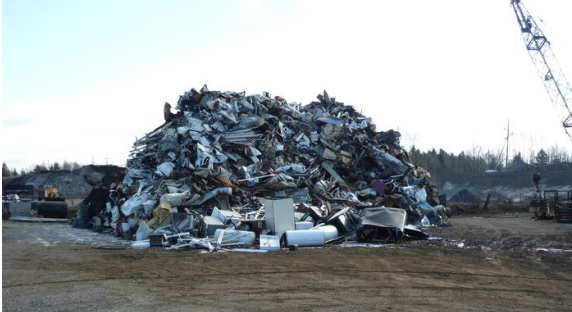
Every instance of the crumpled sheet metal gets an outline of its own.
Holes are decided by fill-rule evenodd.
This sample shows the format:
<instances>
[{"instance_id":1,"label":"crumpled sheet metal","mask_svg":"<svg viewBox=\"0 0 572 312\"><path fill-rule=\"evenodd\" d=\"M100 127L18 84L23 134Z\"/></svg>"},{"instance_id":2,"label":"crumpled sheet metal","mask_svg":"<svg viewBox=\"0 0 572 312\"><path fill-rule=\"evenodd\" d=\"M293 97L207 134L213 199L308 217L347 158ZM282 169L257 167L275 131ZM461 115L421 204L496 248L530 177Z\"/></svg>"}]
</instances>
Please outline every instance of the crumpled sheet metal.
<instances>
[{"instance_id":1,"label":"crumpled sheet metal","mask_svg":"<svg viewBox=\"0 0 572 312\"><path fill-rule=\"evenodd\" d=\"M380 207L378 208L366 208L361 211L361 218L359 226L371 225L372 226L382 227L397 228L402 232L405 225L406 219L406 213L403 209Z\"/></svg>"},{"instance_id":2,"label":"crumpled sheet metal","mask_svg":"<svg viewBox=\"0 0 572 312\"><path fill-rule=\"evenodd\" d=\"M403 235L406 219L406 211L402 209L381 207L379 208L366 208L361 211L361 218L356 230L357 234L357 240L361 242L394 242L399 243L401 240Z\"/></svg>"},{"instance_id":3,"label":"crumpled sheet metal","mask_svg":"<svg viewBox=\"0 0 572 312\"><path fill-rule=\"evenodd\" d=\"M438 211L446 208L424 196L430 175L426 170L411 163L408 154L399 144L400 133L394 130L378 131L371 118L364 116L352 107L337 101L325 91L318 96L318 100L305 105L290 103L278 96L272 97L267 91L257 95L247 95L243 92L229 92L211 91L205 85L200 91L192 89L180 96L176 108L179 112L175 117L135 141L127 163L128 171L117 189L123 198L114 203L122 215L114 219L119 223L134 219L141 221L155 219L151 223L156 226L158 216L154 212L160 204L168 202L171 206L171 212L186 213L199 213L207 217L215 207L228 210L235 207L243 216L258 211L262 206L259 199L280 196L294 197L297 206L312 212L315 224L327 221L327 217L348 207L359 210L370 207L397 207L407 212L407 224L419 224L428 220L442 224L447 221L438 219L445 214ZM156 202L154 209L142 209L144 199ZM141 200L130 199L136 195Z\"/></svg>"}]
</instances>

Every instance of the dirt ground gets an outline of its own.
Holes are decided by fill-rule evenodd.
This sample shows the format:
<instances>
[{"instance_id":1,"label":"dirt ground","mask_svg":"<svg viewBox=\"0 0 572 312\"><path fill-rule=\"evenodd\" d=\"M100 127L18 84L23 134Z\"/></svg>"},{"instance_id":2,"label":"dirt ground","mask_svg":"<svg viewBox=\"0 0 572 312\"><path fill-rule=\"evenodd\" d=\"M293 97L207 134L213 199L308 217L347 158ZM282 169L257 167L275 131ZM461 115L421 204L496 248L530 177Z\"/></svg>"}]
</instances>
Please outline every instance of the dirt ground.
<instances>
[{"instance_id":1,"label":"dirt ground","mask_svg":"<svg viewBox=\"0 0 572 312\"><path fill-rule=\"evenodd\" d=\"M71 228L64 224L2 222L2 311L303 311L571 311L572 302L572 224L560 224L553 221L535 221L524 215L469 216L451 218L453 226L426 230L433 238L429 240L407 241L399 245L361 247L337 245L320 248L308 248L291 251L284 249L263 254L231 252L206 253L196 250L133 249L127 243L112 236Z\"/></svg>"}]
</instances>

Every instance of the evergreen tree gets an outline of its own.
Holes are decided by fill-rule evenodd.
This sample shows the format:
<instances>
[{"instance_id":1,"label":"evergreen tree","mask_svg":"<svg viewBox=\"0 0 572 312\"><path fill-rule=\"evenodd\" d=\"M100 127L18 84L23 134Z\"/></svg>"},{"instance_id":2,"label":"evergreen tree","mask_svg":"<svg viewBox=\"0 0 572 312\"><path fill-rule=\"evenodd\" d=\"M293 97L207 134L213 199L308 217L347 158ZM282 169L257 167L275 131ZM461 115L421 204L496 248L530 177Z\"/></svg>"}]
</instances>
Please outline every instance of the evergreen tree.
<instances>
[{"instance_id":1,"label":"evergreen tree","mask_svg":"<svg viewBox=\"0 0 572 312\"><path fill-rule=\"evenodd\" d=\"M11 176L11 172L6 164L6 163L3 162L2 169L2 177L9 177Z\"/></svg>"},{"instance_id":2,"label":"evergreen tree","mask_svg":"<svg viewBox=\"0 0 572 312\"><path fill-rule=\"evenodd\" d=\"M549 163L549 158L548 154L543 150L545 149L541 149L537 154L536 156L536 160L538 164L545 165Z\"/></svg>"},{"instance_id":3,"label":"evergreen tree","mask_svg":"<svg viewBox=\"0 0 572 312\"><path fill-rule=\"evenodd\" d=\"M524 163L524 161L520 152L519 152L515 155L514 156L512 162L513 164Z\"/></svg>"},{"instance_id":4,"label":"evergreen tree","mask_svg":"<svg viewBox=\"0 0 572 312\"><path fill-rule=\"evenodd\" d=\"M37 173L39 173L43 171L47 171L47 169L45 165L36 165L34 168L34 172Z\"/></svg>"}]
</instances>

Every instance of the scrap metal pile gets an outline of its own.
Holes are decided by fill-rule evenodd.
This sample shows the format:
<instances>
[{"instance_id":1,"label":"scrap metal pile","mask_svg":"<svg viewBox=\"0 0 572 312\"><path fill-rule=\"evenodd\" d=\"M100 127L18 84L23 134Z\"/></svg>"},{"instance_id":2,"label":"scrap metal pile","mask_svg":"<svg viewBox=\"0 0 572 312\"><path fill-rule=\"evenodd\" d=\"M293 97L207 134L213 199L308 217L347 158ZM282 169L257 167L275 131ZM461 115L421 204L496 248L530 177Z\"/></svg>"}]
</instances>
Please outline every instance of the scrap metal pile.
<instances>
[{"instance_id":1,"label":"scrap metal pile","mask_svg":"<svg viewBox=\"0 0 572 312\"><path fill-rule=\"evenodd\" d=\"M219 248L273 249L282 247L319 246L334 242L398 242L404 237L424 237L421 226L437 226L445 224L445 207L439 204L437 191L428 184L429 173L411 163L407 153L399 144L400 133L392 130L377 132L371 118L365 117L351 106L338 102L324 91L315 102L305 105L288 102L283 98L266 93L246 96L244 92L229 92L209 91L205 85L199 92L193 89L181 95L176 107L179 113L171 114L169 103L165 104L165 123L135 142L127 164L127 172L122 182L112 186L108 205L94 220L95 226L112 228L117 235L136 240L133 246L169 246L173 248L205 248L211 250Z\"/></svg>"}]
</instances>

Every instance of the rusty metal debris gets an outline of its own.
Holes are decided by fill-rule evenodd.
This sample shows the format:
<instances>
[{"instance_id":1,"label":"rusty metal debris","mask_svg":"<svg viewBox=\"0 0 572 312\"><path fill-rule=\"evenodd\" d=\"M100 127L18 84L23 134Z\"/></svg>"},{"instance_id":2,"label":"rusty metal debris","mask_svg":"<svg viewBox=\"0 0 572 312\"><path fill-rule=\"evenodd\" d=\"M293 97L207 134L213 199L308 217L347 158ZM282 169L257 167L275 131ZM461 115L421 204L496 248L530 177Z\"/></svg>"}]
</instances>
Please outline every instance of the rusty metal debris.
<instances>
[{"instance_id":1,"label":"rusty metal debris","mask_svg":"<svg viewBox=\"0 0 572 312\"><path fill-rule=\"evenodd\" d=\"M372 242L399 242L410 233L415 237L423 237L421 227L446 225L446 208L439 204L434 188L428 184L429 172L411 163L408 154L399 144L400 132L392 130L377 131L372 119L362 115L353 107L339 102L324 91L317 100L306 105L291 103L278 96L273 97L268 93L247 96L244 92L209 91L205 85L200 91L193 89L181 95L176 107L177 113L170 113L164 124L135 141L127 162L127 171L123 180L111 187L108 203L91 223L129 239L137 239L133 246L168 246L172 249L185 248L202 248L210 251L238 247L242 251L249 249L270 250L288 247L321 246L325 244L349 241Z\"/></svg>"}]
</instances>

